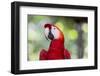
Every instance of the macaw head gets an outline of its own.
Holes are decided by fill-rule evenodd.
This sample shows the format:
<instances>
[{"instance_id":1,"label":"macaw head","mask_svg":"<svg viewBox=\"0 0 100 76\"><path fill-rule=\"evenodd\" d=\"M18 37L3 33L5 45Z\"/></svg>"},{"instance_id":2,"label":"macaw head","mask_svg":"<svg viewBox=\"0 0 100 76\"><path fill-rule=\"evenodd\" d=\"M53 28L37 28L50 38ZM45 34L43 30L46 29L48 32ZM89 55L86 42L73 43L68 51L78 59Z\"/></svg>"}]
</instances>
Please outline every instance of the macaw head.
<instances>
[{"instance_id":1,"label":"macaw head","mask_svg":"<svg viewBox=\"0 0 100 76\"><path fill-rule=\"evenodd\" d=\"M56 26L52 24L46 24L44 25L45 33L46 38L51 40L58 39L64 39L64 36L61 30Z\"/></svg>"}]
</instances>

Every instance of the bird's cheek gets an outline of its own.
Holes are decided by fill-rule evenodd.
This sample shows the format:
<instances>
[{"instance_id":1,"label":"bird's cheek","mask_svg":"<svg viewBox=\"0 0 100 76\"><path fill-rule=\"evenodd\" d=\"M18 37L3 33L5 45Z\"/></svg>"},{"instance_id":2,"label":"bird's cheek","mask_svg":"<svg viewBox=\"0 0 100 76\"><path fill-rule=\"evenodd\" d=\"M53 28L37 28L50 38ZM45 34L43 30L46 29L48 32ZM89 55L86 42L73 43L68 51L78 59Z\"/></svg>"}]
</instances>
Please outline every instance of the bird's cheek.
<instances>
[{"instance_id":1,"label":"bird's cheek","mask_svg":"<svg viewBox=\"0 0 100 76\"><path fill-rule=\"evenodd\" d=\"M47 27L45 30L45 36L47 37L49 33L49 29Z\"/></svg>"},{"instance_id":2,"label":"bird's cheek","mask_svg":"<svg viewBox=\"0 0 100 76\"><path fill-rule=\"evenodd\" d=\"M59 31L57 30L55 30L51 33L53 33L55 39L58 39L59 37Z\"/></svg>"}]
</instances>

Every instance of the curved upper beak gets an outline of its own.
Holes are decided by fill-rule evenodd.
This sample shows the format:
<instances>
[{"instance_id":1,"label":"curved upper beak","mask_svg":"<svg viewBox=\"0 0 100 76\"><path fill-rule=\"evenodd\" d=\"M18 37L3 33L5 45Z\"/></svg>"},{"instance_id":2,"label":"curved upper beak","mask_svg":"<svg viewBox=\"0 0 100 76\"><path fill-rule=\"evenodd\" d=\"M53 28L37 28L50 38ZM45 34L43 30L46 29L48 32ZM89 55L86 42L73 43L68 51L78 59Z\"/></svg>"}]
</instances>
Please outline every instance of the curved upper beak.
<instances>
[{"instance_id":1,"label":"curved upper beak","mask_svg":"<svg viewBox=\"0 0 100 76\"><path fill-rule=\"evenodd\" d=\"M48 35L45 35L45 37L48 41L49 39L52 40L54 39L54 36L51 31L51 29L48 33Z\"/></svg>"},{"instance_id":2,"label":"curved upper beak","mask_svg":"<svg viewBox=\"0 0 100 76\"><path fill-rule=\"evenodd\" d=\"M52 40L54 39L54 35L52 33L50 29L48 36L49 39Z\"/></svg>"}]
</instances>

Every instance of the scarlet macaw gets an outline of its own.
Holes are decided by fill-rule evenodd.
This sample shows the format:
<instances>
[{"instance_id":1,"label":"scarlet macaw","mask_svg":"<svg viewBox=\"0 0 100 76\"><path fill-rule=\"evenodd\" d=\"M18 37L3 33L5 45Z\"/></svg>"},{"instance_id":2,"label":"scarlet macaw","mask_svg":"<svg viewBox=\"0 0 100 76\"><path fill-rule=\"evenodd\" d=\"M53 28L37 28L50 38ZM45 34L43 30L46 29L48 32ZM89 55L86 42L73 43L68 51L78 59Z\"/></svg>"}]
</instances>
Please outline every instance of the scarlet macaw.
<instances>
[{"instance_id":1,"label":"scarlet macaw","mask_svg":"<svg viewBox=\"0 0 100 76\"><path fill-rule=\"evenodd\" d=\"M50 45L47 51L44 49L41 50L40 53L39 59L42 60L50 60L63 59L70 59L71 57L71 56L68 50L66 48L65 50L64 43L64 36L62 31L56 26L52 24L45 24L44 26L45 32L45 36L46 38L51 40Z\"/></svg>"}]
</instances>

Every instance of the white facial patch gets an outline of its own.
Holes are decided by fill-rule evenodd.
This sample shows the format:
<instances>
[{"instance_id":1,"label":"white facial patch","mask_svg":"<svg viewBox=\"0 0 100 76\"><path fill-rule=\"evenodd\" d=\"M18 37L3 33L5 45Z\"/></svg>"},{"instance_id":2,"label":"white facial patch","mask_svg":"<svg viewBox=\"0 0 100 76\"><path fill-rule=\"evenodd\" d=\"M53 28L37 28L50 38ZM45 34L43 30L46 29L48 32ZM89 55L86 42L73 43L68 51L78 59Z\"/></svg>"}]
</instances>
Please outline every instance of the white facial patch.
<instances>
[{"instance_id":1,"label":"white facial patch","mask_svg":"<svg viewBox=\"0 0 100 76\"><path fill-rule=\"evenodd\" d=\"M49 32L49 28L45 28L45 36L48 37Z\"/></svg>"},{"instance_id":2,"label":"white facial patch","mask_svg":"<svg viewBox=\"0 0 100 76\"><path fill-rule=\"evenodd\" d=\"M55 39L58 39L59 37L59 31L56 27L52 26L51 31Z\"/></svg>"}]
</instances>

